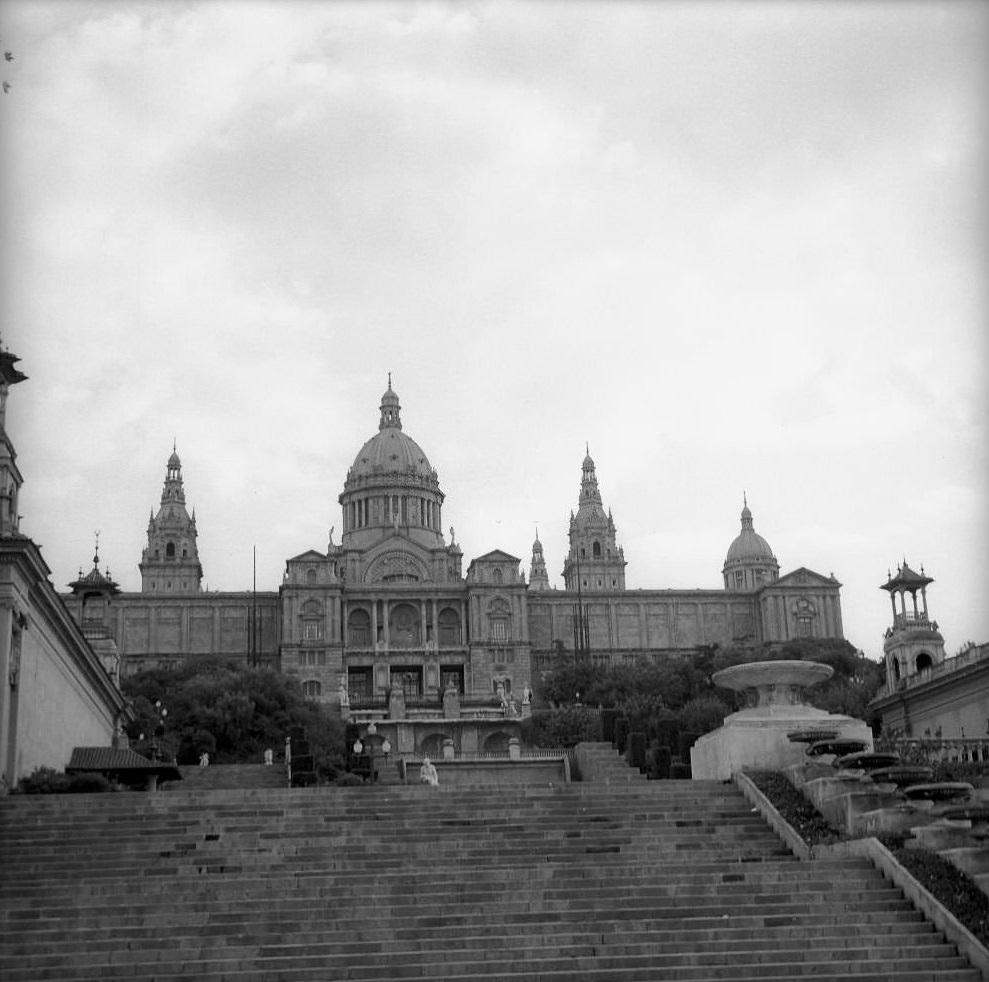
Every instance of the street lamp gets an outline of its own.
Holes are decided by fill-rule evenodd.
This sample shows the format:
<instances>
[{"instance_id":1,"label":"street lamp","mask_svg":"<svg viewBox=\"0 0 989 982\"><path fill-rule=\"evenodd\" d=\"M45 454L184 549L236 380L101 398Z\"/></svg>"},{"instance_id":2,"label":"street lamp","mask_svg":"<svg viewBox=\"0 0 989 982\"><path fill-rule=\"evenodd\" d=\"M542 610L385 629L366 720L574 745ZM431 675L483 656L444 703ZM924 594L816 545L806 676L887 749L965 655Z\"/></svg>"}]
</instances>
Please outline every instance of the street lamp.
<instances>
[{"instance_id":1,"label":"street lamp","mask_svg":"<svg viewBox=\"0 0 989 982\"><path fill-rule=\"evenodd\" d=\"M165 732L165 723L168 713L167 708L163 706L161 700L156 700L154 707L156 718L152 734L151 749L151 759L157 763L161 758L161 754L159 744L159 738L163 737ZM144 735L142 732L140 739L144 740Z\"/></svg>"}]
</instances>

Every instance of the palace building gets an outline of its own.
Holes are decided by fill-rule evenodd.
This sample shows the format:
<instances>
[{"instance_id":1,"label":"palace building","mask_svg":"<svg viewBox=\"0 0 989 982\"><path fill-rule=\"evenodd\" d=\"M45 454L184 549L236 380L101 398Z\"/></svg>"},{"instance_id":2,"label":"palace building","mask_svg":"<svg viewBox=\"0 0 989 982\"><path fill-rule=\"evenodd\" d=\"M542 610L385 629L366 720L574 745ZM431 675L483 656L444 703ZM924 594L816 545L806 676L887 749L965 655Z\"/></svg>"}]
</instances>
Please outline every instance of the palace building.
<instances>
[{"instance_id":1,"label":"palace building","mask_svg":"<svg viewBox=\"0 0 989 982\"><path fill-rule=\"evenodd\" d=\"M520 558L495 548L464 564L463 549L443 524L444 497L438 473L422 448L405 430L400 402L390 380L379 406L377 430L361 445L342 484L340 540L287 559L282 583L274 590L232 593L203 591L195 512L187 509L180 458L174 447L168 459L159 507L151 512L141 563L141 592L122 592L98 566L72 584L64 602L94 638L100 625L105 640L115 646L123 674L211 655L274 668L298 677L307 695L356 717L373 708L412 715L417 706L439 706L451 691L465 705L516 696L561 653L614 664L689 652L701 646L784 641L796 637L842 638L840 582L801 566L783 576L771 547L755 530L752 513L745 501L739 534L729 546L722 569L723 589L626 589L626 557L610 510L605 509L592 456L583 457L577 508L569 517L569 548L563 564L563 589L552 589L542 545L536 537L526 578Z\"/></svg>"}]
</instances>

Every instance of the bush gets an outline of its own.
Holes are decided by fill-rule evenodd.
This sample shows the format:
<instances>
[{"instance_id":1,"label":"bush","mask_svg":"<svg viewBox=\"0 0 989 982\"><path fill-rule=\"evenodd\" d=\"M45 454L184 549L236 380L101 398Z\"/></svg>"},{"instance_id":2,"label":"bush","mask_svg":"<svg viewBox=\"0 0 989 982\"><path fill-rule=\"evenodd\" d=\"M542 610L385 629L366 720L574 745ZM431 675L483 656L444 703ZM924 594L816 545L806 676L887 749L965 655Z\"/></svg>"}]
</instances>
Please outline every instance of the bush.
<instances>
[{"instance_id":1,"label":"bush","mask_svg":"<svg viewBox=\"0 0 989 982\"><path fill-rule=\"evenodd\" d=\"M601 727L600 714L598 710L583 706L566 706L558 709L537 712L521 723L521 737L523 745L529 748L570 748L581 742L600 740Z\"/></svg>"},{"instance_id":2,"label":"bush","mask_svg":"<svg viewBox=\"0 0 989 982\"><path fill-rule=\"evenodd\" d=\"M48 767L39 767L30 775L22 777L13 793L22 794L101 793L119 790L119 786L110 781L107 777L99 773L87 773L68 775Z\"/></svg>"}]
</instances>

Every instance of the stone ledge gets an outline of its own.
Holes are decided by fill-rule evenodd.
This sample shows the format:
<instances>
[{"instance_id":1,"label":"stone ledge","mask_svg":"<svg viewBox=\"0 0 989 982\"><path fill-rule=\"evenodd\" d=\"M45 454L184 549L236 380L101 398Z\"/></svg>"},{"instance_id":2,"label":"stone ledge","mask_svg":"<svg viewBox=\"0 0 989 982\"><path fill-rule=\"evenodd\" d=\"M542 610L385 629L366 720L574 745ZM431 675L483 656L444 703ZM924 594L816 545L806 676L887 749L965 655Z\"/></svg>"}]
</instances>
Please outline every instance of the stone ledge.
<instances>
[{"instance_id":1,"label":"stone ledge","mask_svg":"<svg viewBox=\"0 0 989 982\"><path fill-rule=\"evenodd\" d=\"M848 840L837 844L809 846L744 772L738 772L733 779L747 800L759 811L785 844L800 860L817 859L868 858L884 876L902 890L904 894L982 974L983 979L989 982L989 950L908 871L900 864L889 850L873 837Z\"/></svg>"}]
</instances>

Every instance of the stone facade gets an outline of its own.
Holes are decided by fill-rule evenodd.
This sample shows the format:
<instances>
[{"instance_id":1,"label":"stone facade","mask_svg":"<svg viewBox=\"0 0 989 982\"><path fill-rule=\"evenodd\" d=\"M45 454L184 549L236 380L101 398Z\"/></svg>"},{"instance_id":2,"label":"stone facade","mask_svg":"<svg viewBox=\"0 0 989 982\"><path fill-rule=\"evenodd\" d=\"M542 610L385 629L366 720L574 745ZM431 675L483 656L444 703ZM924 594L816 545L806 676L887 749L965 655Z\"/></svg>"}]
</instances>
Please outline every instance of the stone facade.
<instances>
[{"instance_id":1,"label":"stone facade","mask_svg":"<svg viewBox=\"0 0 989 982\"><path fill-rule=\"evenodd\" d=\"M14 449L6 430L6 401L9 387L26 377L15 368L16 357L0 349L0 790L11 787L23 776L42 766L61 768L67 764L75 745L109 746L119 726L128 718L125 703L111 672L118 656L112 641L106 637L101 658L87 639L80 618L72 616L50 582L51 573L35 543L19 531L16 502L22 482Z\"/></svg>"},{"instance_id":2,"label":"stone facade","mask_svg":"<svg viewBox=\"0 0 989 982\"><path fill-rule=\"evenodd\" d=\"M123 672L212 654L272 666L298 677L309 697L340 707L347 717L386 712L399 693L409 717L420 707L438 706L452 688L467 706L514 697L561 652L582 652L597 662L625 662L687 652L703 645L787 640L796 637L842 638L839 582L801 567L784 577L766 541L756 534L746 501L740 534L730 546L723 571L725 590L627 590L625 578L626 559L611 512L605 508L590 453L582 461L578 509L571 513L563 590L551 589L541 542L534 541L528 584L519 558L497 549L472 560L464 573L462 551L452 528L444 534L440 480L421 447L404 431L400 403L390 381L379 406L378 430L359 449L339 495L342 533L337 543L332 529L326 550L311 550L288 560L278 592L243 594L202 593L194 514L186 512L179 457L174 450L168 462L159 512L152 515L141 563L142 592L115 594L105 606L105 625L120 651ZM84 607L74 584L68 604L81 621Z\"/></svg>"}]
</instances>

